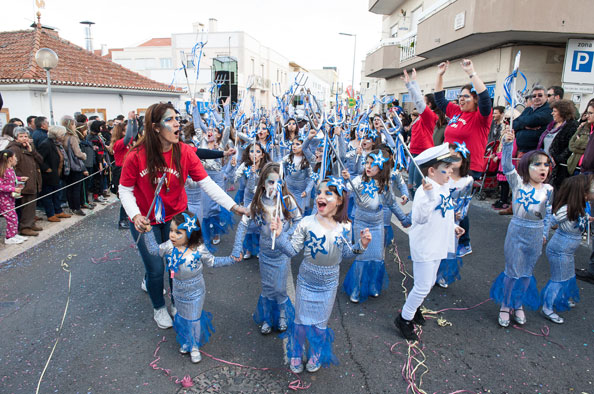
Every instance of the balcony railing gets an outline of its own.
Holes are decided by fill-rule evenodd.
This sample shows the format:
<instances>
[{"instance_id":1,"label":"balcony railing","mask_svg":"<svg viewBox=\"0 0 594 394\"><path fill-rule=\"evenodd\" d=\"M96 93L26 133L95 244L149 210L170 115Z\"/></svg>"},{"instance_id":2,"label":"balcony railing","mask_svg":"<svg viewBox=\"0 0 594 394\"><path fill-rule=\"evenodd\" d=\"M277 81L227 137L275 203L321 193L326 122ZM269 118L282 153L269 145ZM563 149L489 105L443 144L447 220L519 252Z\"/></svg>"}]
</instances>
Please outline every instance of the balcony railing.
<instances>
[{"instance_id":1,"label":"balcony railing","mask_svg":"<svg viewBox=\"0 0 594 394\"><path fill-rule=\"evenodd\" d=\"M415 57L416 52L416 48L417 34L407 38L400 41L400 62L403 62Z\"/></svg>"}]
</instances>

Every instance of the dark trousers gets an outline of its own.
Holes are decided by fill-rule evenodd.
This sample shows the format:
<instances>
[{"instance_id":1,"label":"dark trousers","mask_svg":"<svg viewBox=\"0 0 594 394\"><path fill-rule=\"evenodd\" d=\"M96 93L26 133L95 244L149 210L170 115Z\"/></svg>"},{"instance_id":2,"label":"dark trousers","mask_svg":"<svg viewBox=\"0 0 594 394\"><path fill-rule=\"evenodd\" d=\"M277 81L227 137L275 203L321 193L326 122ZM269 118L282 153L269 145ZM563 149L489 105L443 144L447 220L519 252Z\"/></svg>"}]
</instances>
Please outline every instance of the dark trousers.
<instances>
[{"instance_id":1,"label":"dark trousers","mask_svg":"<svg viewBox=\"0 0 594 394\"><path fill-rule=\"evenodd\" d=\"M44 195L43 199L41 200L47 216L48 218L60 213L62 213L61 202L60 203L59 193L51 193L59 189L58 185L55 186L51 185L42 185L42 195Z\"/></svg>"},{"instance_id":2,"label":"dark trousers","mask_svg":"<svg viewBox=\"0 0 594 394\"><path fill-rule=\"evenodd\" d=\"M67 185L69 186L66 190L66 194L68 205L71 210L80 210L81 206L81 201L80 197L82 185L82 182L77 182L84 178L82 171L71 171L67 178Z\"/></svg>"},{"instance_id":3,"label":"dark trousers","mask_svg":"<svg viewBox=\"0 0 594 394\"><path fill-rule=\"evenodd\" d=\"M19 205L28 204L23 206L19 209L20 213L19 224L19 231L26 228L31 228L35 224L35 220L36 204L31 202L37 198L37 194L27 194L22 196Z\"/></svg>"}]
</instances>

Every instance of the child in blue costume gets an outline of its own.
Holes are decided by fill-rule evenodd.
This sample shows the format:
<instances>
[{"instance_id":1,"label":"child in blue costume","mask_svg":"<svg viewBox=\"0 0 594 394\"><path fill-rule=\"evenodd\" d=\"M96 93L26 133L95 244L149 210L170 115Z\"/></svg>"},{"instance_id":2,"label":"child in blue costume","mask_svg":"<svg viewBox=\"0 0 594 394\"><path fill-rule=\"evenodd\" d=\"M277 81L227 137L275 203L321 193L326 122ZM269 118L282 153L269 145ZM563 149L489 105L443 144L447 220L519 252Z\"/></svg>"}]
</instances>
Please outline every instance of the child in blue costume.
<instances>
[{"instance_id":1,"label":"child in blue costume","mask_svg":"<svg viewBox=\"0 0 594 394\"><path fill-rule=\"evenodd\" d=\"M231 213L223 208L212 200L206 193L201 193L201 200L200 204L202 211L201 220L201 225L205 244L212 253L216 249L211 245L217 245L220 241L221 235L225 233L231 228L233 223ZM194 106L194 112L195 126L196 135L193 139L194 144L199 148L228 151L229 146L230 120L229 110L230 98L227 98L224 104L224 124L217 125L213 122L206 128L202 123L200 115ZM225 185L225 175L227 171L222 159L210 159L206 160L202 160L203 165L208 174L218 186L224 189ZM225 166L229 167L229 161Z\"/></svg>"},{"instance_id":2,"label":"child in blue costume","mask_svg":"<svg viewBox=\"0 0 594 394\"><path fill-rule=\"evenodd\" d=\"M448 145L453 157L461 159L451 164L452 172L448 185L450 192L450 200L454 206L454 210L456 223L458 226L465 216L466 216L471 198L474 179L468 174L470 162L470 153L465 144L456 142ZM462 266L462 258L455 253L448 253L447 258L441 261L437 274L437 279L436 283L442 288L446 288L456 280L460 280L460 275L459 271ZM458 247L458 240L456 237L456 251Z\"/></svg>"},{"instance_id":3,"label":"child in blue costume","mask_svg":"<svg viewBox=\"0 0 594 394\"><path fill-rule=\"evenodd\" d=\"M400 199L400 204L405 205L409 200L409 190L400 173L397 169L393 169L390 176L390 179L392 183L392 190L399 190L401 194ZM384 207L383 211L384 221L384 247L389 247L392 243L394 239L394 234L391 221L392 215L392 211L388 208Z\"/></svg>"},{"instance_id":4,"label":"child in blue costume","mask_svg":"<svg viewBox=\"0 0 594 394\"><path fill-rule=\"evenodd\" d=\"M213 257L202 242L200 225L196 217L191 212L187 211L173 217L170 229L169 240L158 245L154 233L150 230L144 237L147 248L151 254L166 257L167 267L172 276L173 285L172 290L177 312L174 317L174 328L177 334L177 340L180 345L180 353L184 354L191 353L191 362L196 363L201 362L200 348L207 343L211 334L214 330L212 323L212 314L207 312L203 311L205 293L205 285L203 275L203 265L211 267L218 267L230 265L239 260L231 257Z\"/></svg>"},{"instance_id":5,"label":"child in blue costume","mask_svg":"<svg viewBox=\"0 0 594 394\"><path fill-rule=\"evenodd\" d=\"M594 200L594 179L592 175L578 175L565 179L554 199L552 223L559 226L547 244L546 253L550 265L551 275L550 279L541 292L540 296L543 316L554 323L562 324L565 320L554 311L567 311L579 301L579 290L576 283L574 253L582 241L582 233L586 231L589 218L586 209L587 200Z\"/></svg>"},{"instance_id":6,"label":"child in blue costume","mask_svg":"<svg viewBox=\"0 0 594 394\"><path fill-rule=\"evenodd\" d=\"M309 204L309 197L314 185L314 181L312 177L312 169L302 150L303 137L297 137L293 139L291 146L291 153L284 157L282 162L284 167L283 171L287 187L295 199L301 211L304 213Z\"/></svg>"},{"instance_id":7,"label":"child in blue costume","mask_svg":"<svg viewBox=\"0 0 594 394\"><path fill-rule=\"evenodd\" d=\"M551 217L551 209L553 198L553 187L545 183L550 173L550 159L544 151L530 151L523 155L516 170L513 166L511 157L512 153L514 136L513 131L508 130L504 133L502 155L502 167L512 191L513 216L508 228L504 245L505 269L495 280L490 291L491 298L497 303L501 305L498 320L499 326L508 327L512 313L515 321L522 326L526 321L524 305L534 310L539 309L540 301L535 279L533 275L533 269L540 255L548 234Z\"/></svg>"},{"instance_id":8,"label":"child in blue costume","mask_svg":"<svg viewBox=\"0 0 594 394\"><path fill-rule=\"evenodd\" d=\"M331 348L334 339L333 330L327 326L335 300L339 278L339 267L342 260L364 251L372 238L368 229L361 231L361 239L356 246L351 246L351 226L347 217L347 197L342 179L332 177L321 182L316 200L317 213L304 218L297 226L293 234L289 235L285 232L281 232L282 224L279 220L271 224L271 231L280 236L276 241L279 248L291 258L304 249L304 258L300 266L296 286L295 306L296 310L294 324L290 324L287 333L287 354L290 360L290 368L295 374L303 371L303 357L307 342L309 343L307 368L308 372L316 372L321 367L339 363Z\"/></svg>"},{"instance_id":9,"label":"child in blue costume","mask_svg":"<svg viewBox=\"0 0 594 394\"><path fill-rule=\"evenodd\" d=\"M270 161L269 156L258 142L251 144L244 150L241 163L234 170L234 182L238 182L242 178L245 182L245 188L243 204L246 207L251 204L259 179L259 174L264 165ZM245 238L243 240L244 259L248 259L259 253L259 238L258 229L255 224L250 224L247 230Z\"/></svg>"},{"instance_id":10,"label":"child in blue costume","mask_svg":"<svg viewBox=\"0 0 594 394\"><path fill-rule=\"evenodd\" d=\"M255 322L261 326L261 333L265 335L271 333L273 328L284 333L294 316L294 309L287 295L287 280L290 267L290 259L278 247L272 248L272 236L269 226L276 212L278 187L281 181L279 177L280 165L276 163L267 163L262 170L254 197L249 207L250 217L244 216L238 226L232 256L239 257L243 247L242 242L250 224L257 227L259 235L259 268L261 277L262 291L259 298L256 311L253 316ZM291 234L301 219L301 213L293 197L283 184L281 196L282 200L280 208L283 225L282 231Z\"/></svg>"},{"instance_id":11,"label":"child in blue costume","mask_svg":"<svg viewBox=\"0 0 594 394\"><path fill-rule=\"evenodd\" d=\"M365 168L363 174L353 179L352 184L360 196L360 200L355 198L356 210L352 229L356 233L365 228L369 228L374 240L363 254L357 255L344 280L343 289L349 295L351 302L355 303L366 300L368 296L377 297L381 294L382 289L387 287L388 281L384 261L384 231L383 206L388 207L396 216L405 228L410 226L410 217L403 213L391 188L390 179L392 163L387 153L383 150L372 150L367 156ZM350 176L349 171L345 170L342 175L347 180ZM347 182L347 189L351 191L352 185Z\"/></svg>"}]
</instances>

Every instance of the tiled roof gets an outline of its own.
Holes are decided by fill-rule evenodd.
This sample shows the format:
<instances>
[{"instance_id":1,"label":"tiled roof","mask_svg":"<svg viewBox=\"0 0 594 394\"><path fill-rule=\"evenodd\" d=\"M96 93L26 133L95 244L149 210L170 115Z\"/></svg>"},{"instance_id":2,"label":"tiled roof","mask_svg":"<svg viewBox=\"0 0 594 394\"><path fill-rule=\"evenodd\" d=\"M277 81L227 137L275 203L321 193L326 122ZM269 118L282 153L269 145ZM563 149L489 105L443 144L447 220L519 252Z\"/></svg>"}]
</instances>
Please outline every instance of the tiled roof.
<instances>
[{"instance_id":1,"label":"tiled roof","mask_svg":"<svg viewBox=\"0 0 594 394\"><path fill-rule=\"evenodd\" d=\"M38 49L46 47L55 51L59 58L58 66L51 71L52 85L58 85L113 88L168 92L180 92L181 90L152 80L117 64L107 58L96 55L59 37L56 32L38 27L34 29L8 32L0 32L0 84L46 84L46 72L35 63L35 54Z\"/></svg>"},{"instance_id":2,"label":"tiled roof","mask_svg":"<svg viewBox=\"0 0 594 394\"><path fill-rule=\"evenodd\" d=\"M153 38L149 40L148 41L141 44L138 46L171 46L171 38Z\"/></svg>"}]
</instances>

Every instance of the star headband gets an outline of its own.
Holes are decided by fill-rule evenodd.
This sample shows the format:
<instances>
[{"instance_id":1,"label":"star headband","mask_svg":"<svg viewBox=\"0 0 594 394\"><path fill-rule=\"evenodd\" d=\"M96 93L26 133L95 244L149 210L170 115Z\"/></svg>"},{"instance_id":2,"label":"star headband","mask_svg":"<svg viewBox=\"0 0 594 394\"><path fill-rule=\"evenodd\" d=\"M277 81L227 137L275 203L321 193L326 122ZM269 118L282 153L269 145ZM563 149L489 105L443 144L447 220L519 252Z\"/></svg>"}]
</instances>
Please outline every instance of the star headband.
<instances>
[{"instance_id":1,"label":"star headband","mask_svg":"<svg viewBox=\"0 0 594 394\"><path fill-rule=\"evenodd\" d=\"M457 146L455 150L455 151L460 153L466 160L467 158L467 157L470 152L467 148L465 142L460 143L456 142L453 143Z\"/></svg>"},{"instance_id":2,"label":"star headband","mask_svg":"<svg viewBox=\"0 0 594 394\"><path fill-rule=\"evenodd\" d=\"M342 178L335 178L337 177L330 176L330 181L327 182L327 186L335 186L337 190L337 192L342 198L342 194L345 187L344 183Z\"/></svg>"},{"instance_id":3,"label":"star headband","mask_svg":"<svg viewBox=\"0 0 594 394\"><path fill-rule=\"evenodd\" d=\"M366 138L372 139L374 141L378 138L378 134L376 130L372 129L368 129L370 130L367 130L366 135L365 133Z\"/></svg>"},{"instance_id":4,"label":"star headband","mask_svg":"<svg viewBox=\"0 0 594 394\"><path fill-rule=\"evenodd\" d=\"M197 230L200 228L197 224L197 218L195 217L191 217L187 214L186 213L182 213L185 219L184 223L178 225L178 229L182 229L186 230L188 238L190 238L192 232Z\"/></svg>"},{"instance_id":5,"label":"star headband","mask_svg":"<svg viewBox=\"0 0 594 394\"><path fill-rule=\"evenodd\" d=\"M390 160L389 159L389 158L383 156L383 154L381 150L377 153L372 153L368 155L373 158L373 162L371 164L372 167L377 166L380 170L383 169L384 163Z\"/></svg>"}]
</instances>

